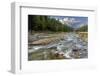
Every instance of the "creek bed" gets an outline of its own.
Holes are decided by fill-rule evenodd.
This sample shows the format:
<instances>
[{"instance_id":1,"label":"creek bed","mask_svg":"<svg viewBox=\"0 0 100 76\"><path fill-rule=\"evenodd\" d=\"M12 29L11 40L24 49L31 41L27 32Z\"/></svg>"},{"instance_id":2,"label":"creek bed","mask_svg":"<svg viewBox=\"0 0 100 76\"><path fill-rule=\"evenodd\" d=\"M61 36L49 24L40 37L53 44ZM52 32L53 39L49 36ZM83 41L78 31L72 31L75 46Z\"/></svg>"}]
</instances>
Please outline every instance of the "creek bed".
<instances>
[{"instance_id":1,"label":"creek bed","mask_svg":"<svg viewBox=\"0 0 100 76\"><path fill-rule=\"evenodd\" d=\"M52 36L47 34L41 35L37 34L39 35L33 35L32 38L34 39L33 43L36 41L40 44L35 45L35 44L29 44L28 47L29 47L28 50L28 60L46 60L61 59L75 59L84 58L88 58L88 49L87 51L88 47L87 49L88 45L88 42L86 41L87 37L85 34L85 36L83 39L82 35L83 37L84 35L78 34L80 33L71 32L69 33L63 33L56 35L58 34L53 34ZM43 41L47 40L46 43L49 39L49 43L45 44L42 43L43 39L45 40ZM74 50L73 52L73 49L77 49L76 53ZM50 42L51 37L52 39ZM42 42L37 41L39 40ZM84 34L83 32L82 34ZM42 40L40 40L41 38Z\"/></svg>"}]
</instances>

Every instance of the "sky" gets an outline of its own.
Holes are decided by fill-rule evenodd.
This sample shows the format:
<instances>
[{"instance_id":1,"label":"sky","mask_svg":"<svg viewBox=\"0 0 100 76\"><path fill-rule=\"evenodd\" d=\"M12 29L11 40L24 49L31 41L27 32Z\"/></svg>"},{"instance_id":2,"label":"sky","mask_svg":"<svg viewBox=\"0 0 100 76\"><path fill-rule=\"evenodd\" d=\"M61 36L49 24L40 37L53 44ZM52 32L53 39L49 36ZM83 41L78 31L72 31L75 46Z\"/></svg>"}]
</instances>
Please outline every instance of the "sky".
<instances>
[{"instance_id":1,"label":"sky","mask_svg":"<svg viewBox=\"0 0 100 76\"><path fill-rule=\"evenodd\" d=\"M66 24L71 27L76 28L76 29L85 25L88 25L88 17L84 17L76 16L50 16L51 18L55 18L55 19L60 21L62 24Z\"/></svg>"}]
</instances>

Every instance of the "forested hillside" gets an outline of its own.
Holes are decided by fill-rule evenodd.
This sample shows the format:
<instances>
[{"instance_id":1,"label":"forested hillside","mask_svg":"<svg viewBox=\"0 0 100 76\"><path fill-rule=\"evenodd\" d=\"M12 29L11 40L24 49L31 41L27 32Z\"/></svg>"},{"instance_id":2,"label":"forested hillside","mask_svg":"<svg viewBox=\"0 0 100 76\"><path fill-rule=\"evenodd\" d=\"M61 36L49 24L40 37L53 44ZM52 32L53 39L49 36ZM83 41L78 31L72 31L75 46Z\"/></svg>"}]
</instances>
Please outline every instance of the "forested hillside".
<instances>
[{"instance_id":1,"label":"forested hillside","mask_svg":"<svg viewBox=\"0 0 100 76\"><path fill-rule=\"evenodd\" d=\"M83 26L78 29L77 30L77 31L82 32L88 32L88 27L89 26L85 25Z\"/></svg>"},{"instance_id":2,"label":"forested hillside","mask_svg":"<svg viewBox=\"0 0 100 76\"><path fill-rule=\"evenodd\" d=\"M37 31L48 31L61 32L59 31L65 32L69 32L74 30L70 27L61 23L60 21L53 18L48 17L50 16L45 16L37 15L39 16L35 15L29 15L28 20L29 21L28 24L29 22L28 26L28 30L32 32L32 30Z\"/></svg>"},{"instance_id":3,"label":"forested hillside","mask_svg":"<svg viewBox=\"0 0 100 76\"><path fill-rule=\"evenodd\" d=\"M66 24L62 24L59 20L52 18L49 16L35 15L29 15L28 18L28 30L29 32L36 31L46 31L59 32L71 32L75 31L75 30L74 28L69 26ZM88 31L88 27L89 26L85 25L77 29L76 30L78 32L87 32Z\"/></svg>"}]
</instances>

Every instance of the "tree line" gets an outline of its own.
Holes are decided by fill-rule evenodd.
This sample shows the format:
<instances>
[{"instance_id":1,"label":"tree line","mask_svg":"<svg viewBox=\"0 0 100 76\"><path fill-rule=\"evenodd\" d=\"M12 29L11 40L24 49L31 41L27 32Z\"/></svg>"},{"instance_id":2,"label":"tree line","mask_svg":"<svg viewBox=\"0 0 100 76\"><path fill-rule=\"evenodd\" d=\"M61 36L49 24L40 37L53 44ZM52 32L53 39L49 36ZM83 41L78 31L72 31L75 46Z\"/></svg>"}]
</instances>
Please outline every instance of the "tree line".
<instances>
[{"instance_id":1,"label":"tree line","mask_svg":"<svg viewBox=\"0 0 100 76\"><path fill-rule=\"evenodd\" d=\"M28 30L29 32L36 31L46 31L59 32L72 32L74 29L71 27L67 26L67 24L62 24L60 21L53 18L50 18L50 16L34 15L28 15ZM85 28L87 27L83 28L85 27L82 28L77 30L78 31L82 30L85 31L87 30Z\"/></svg>"},{"instance_id":2,"label":"tree line","mask_svg":"<svg viewBox=\"0 0 100 76\"><path fill-rule=\"evenodd\" d=\"M50 18L50 16L34 15L29 15L28 18L28 30L30 31L34 30L32 31L52 31L56 32L60 31L64 32L68 32L74 30L72 28L67 26L67 25L62 24L60 21L53 18Z\"/></svg>"},{"instance_id":3,"label":"tree line","mask_svg":"<svg viewBox=\"0 0 100 76\"><path fill-rule=\"evenodd\" d=\"M78 31L81 32L88 32L88 25L85 25L81 27L76 30L78 33Z\"/></svg>"}]
</instances>

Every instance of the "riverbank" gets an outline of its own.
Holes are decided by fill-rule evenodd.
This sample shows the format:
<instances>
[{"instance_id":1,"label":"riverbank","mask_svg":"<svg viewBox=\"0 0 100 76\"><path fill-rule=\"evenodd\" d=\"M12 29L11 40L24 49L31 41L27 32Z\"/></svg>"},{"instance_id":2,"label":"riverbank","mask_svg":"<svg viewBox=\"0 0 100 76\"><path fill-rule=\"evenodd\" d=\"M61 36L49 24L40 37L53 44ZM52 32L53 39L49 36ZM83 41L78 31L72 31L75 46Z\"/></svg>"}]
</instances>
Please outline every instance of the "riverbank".
<instances>
[{"instance_id":1,"label":"riverbank","mask_svg":"<svg viewBox=\"0 0 100 76\"><path fill-rule=\"evenodd\" d=\"M61 33L57 32L55 33L51 32L47 33L48 32L44 33L46 32L39 33L35 32L37 33L33 33L31 36L29 33L28 40L29 44L32 45L46 45L52 42L56 42L60 40L63 40L65 35L66 33L66 36L68 32L59 32ZM86 33L88 32L76 32L80 37L82 40L87 41L88 34Z\"/></svg>"}]
</instances>

